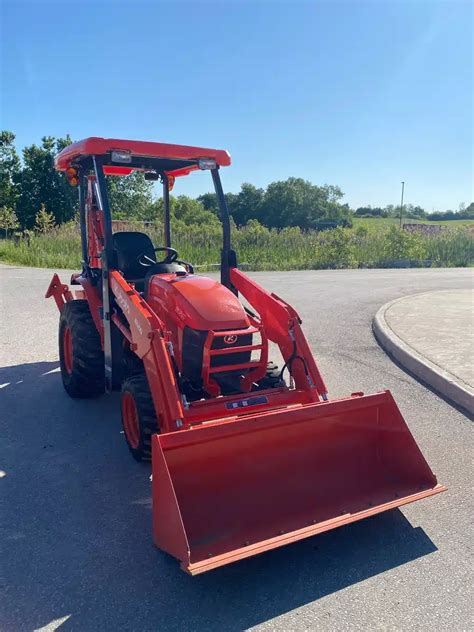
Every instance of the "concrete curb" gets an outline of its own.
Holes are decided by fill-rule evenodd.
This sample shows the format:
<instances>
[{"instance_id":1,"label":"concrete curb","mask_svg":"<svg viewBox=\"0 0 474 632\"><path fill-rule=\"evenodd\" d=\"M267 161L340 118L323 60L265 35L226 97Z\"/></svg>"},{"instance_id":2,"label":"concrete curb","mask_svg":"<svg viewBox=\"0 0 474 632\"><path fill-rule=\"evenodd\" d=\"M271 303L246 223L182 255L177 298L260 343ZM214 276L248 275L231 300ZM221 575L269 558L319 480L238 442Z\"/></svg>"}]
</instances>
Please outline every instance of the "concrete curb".
<instances>
[{"instance_id":1,"label":"concrete curb","mask_svg":"<svg viewBox=\"0 0 474 632\"><path fill-rule=\"evenodd\" d=\"M376 314L372 323L372 327L374 335L379 344L389 356L393 357L399 364L445 398L467 411L470 415L474 415L474 397L473 393L460 384L452 374L444 370L417 352L400 338L390 327L385 317L386 312L396 303L412 298L412 296L406 296L390 302L382 306Z\"/></svg>"}]
</instances>

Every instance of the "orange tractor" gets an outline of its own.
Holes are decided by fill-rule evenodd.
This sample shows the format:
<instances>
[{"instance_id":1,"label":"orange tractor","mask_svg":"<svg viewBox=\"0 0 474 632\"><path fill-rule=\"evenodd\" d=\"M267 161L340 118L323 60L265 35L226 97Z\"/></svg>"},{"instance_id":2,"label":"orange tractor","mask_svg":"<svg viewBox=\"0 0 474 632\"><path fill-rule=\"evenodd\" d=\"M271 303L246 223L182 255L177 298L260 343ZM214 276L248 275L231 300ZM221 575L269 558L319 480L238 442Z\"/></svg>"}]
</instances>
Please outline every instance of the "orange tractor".
<instances>
[{"instance_id":1,"label":"orange tractor","mask_svg":"<svg viewBox=\"0 0 474 632\"><path fill-rule=\"evenodd\" d=\"M281 298L264 290L238 268L236 253L232 250L229 215L218 169L231 163L227 151L157 143L97 138L89 138L66 147L57 157L56 166L79 191L83 268L66 286L54 275L45 297L53 297L60 311L59 347L62 382L71 397L89 397L120 389L123 430L132 457L152 460L153 532L156 546L179 559L183 569L194 575L444 491L419 450L389 391L368 395L358 393L332 401L305 337L296 311ZM170 192L176 178L197 170L211 171L223 228L220 281L195 274L192 264L181 260L171 245ZM164 246L156 247L143 232L113 232L105 176L125 176L135 171L163 184L164 220ZM281 371L269 361L269 345L278 347L283 359Z\"/></svg>"}]
</instances>

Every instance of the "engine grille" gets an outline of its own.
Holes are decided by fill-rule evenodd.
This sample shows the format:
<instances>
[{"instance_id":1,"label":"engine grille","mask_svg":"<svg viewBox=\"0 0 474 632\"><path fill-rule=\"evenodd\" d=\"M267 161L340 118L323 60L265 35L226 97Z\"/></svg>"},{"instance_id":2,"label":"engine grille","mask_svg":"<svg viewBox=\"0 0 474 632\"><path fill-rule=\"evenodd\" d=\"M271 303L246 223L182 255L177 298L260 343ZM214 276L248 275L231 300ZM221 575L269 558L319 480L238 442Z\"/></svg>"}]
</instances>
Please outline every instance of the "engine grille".
<instances>
[{"instance_id":1,"label":"engine grille","mask_svg":"<svg viewBox=\"0 0 474 632\"><path fill-rule=\"evenodd\" d=\"M185 327L183 334L182 369L183 376L191 382L195 388L200 388L202 384L202 375L203 353L204 344L207 338L208 332ZM211 361L211 368L222 366L236 365L238 374L243 374L246 370L239 370L238 366L250 361L251 355L251 351L237 352L229 354L212 356ZM234 340L230 343L226 341L226 337L219 336L214 339L211 348L212 350L251 345L252 343L252 334L245 334L233 336ZM216 372L212 374L218 383L224 374ZM235 371L226 371L225 374L230 375Z\"/></svg>"}]
</instances>

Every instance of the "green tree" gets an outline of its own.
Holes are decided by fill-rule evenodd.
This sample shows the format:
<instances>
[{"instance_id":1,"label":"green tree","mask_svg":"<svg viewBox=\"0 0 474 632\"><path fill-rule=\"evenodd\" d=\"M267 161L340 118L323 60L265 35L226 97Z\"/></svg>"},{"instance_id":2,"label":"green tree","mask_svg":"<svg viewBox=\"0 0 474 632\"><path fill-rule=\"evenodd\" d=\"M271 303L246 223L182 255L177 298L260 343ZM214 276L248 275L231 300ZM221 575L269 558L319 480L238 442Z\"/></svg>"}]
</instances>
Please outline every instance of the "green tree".
<instances>
[{"instance_id":1,"label":"green tree","mask_svg":"<svg viewBox=\"0 0 474 632\"><path fill-rule=\"evenodd\" d=\"M403 218L423 219L427 216L423 208L419 206L415 206L411 204L408 204L403 207ZM400 214L400 206L395 207L395 213L398 218Z\"/></svg>"},{"instance_id":2,"label":"green tree","mask_svg":"<svg viewBox=\"0 0 474 632\"><path fill-rule=\"evenodd\" d=\"M238 195L230 192L225 194L225 197L229 213L231 217L235 222L234 215L238 208ZM220 211L218 208L217 213L217 215L220 216Z\"/></svg>"},{"instance_id":3,"label":"green tree","mask_svg":"<svg viewBox=\"0 0 474 632\"><path fill-rule=\"evenodd\" d=\"M206 209L199 200L183 195L176 197L170 195L170 207L171 221L179 222L180 226L193 225L219 226L219 219L213 212ZM162 224L164 216L164 208L161 196L153 202L152 209L152 220ZM175 223L175 226L179 225Z\"/></svg>"},{"instance_id":4,"label":"green tree","mask_svg":"<svg viewBox=\"0 0 474 632\"><path fill-rule=\"evenodd\" d=\"M8 237L8 230L14 230L19 227L19 223L16 214L12 208L3 205L0 209L0 229L5 230L5 237Z\"/></svg>"},{"instance_id":5,"label":"green tree","mask_svg":"<svg viewBox=\"0 0 474 632\"><path fill-rule=\"evenodd\" d=\"M218 225L219 221L215 214L211 211L205 209L203 205L197 200L184 195L181 195L174 199L174 203L172 206L172 212L175 218L182 221L188 225Z\"/></svg>"},{"instance_id":6,"label":"green tree","mask_svg":"<svg viewBox=\"0 0 474 632\"><path fill-rule=\"evenodd\" d=\"M215 193L207 193L198 197L197 200L203 205L204 209L210 211L218 217L220 217L220 211L218 202L217 197ZM225 195L226 203L228 208L229 214L233 217L236 212L238 212L238 195L231 193L226 193Z\"/></svg>"},{"instance_id":7,"label":"green tree","mask_svg":"<svg viewBox=\"0 0 474 632\"><path fill-rule=\"evenodd\" d=\"M34 225L38 207L42 204L51 211L57 224L59 224L72 219L77 209L77 189L70 187L63 174L56 171L54 167L54 160L57 153L73 141L68 137L57 139L46 135L42 140L42 146L32 145L23 149L23 168L19 177L20 193L17 205L17 214L22 226L30 227Z\"/></svg>"},{"instance_id":8,"label":"green tree","mask_svg":"<svg viewBox=\"0 0 474 632\"><path fill-rule=\"evenodd\" d=\"M203 205L205 209L210 211L217 215L219 214L219 207L216 194L211 192L203 194L196 199Z\"/></svg>"},{"instance_id":9,"label":"green tree","mask_svg":"<svg viewBox=\"0 0 474 632\"><path fill-rule=\"evenodd\" d=\"M394 205L387 205L384 210L385 212L387 217L398 217L399 215L399 207L395 207Z\"/></svg>"},{"instance_id":10,"label":"green tree","mask_svg":"<svg viewBox=\"0 0 474 632\"><path fill-rule=\"evenodd\" d=\"M354 215L358 217L387 217L387 212L380 207L372 207L369 205L365 207L360 207L355 210Z\"/></svg>"},{"instance_id":11,"label":"green tree","mask_svg":"<svg viewBox=\"0 0 474 632\"><path fill-rule=\"evenodd\" d=\"M301 178L290 177L285 181L279 181L271 183L266 190L261 207L261 222L270 227L281 228L288 226L297 226L305 230L317 227L318 222L326 220L348 221L351 214L349 207L339 203L343 195L341 190L337 187L327 185L319 187Z\"/></svg>"},{"instance_id":12,"label":"green tree","mask_svg":"<svg viewBox=\"0 0 474 632\"><path fill-rule=\"evenodd\" d=\"M262 204L264 199L264 190L249 183L243 183L241 186L241 191L231 199L228 203L230 207L229 211L237 225L244 225L251 219L261 219Z\"/></svg>"},{"instance_id":13,"label":"green tree","mask_svg":"<svg viewBox=\"0 0 474 632\"><path fill-rule=\"evenodd\" d=\"M460 219L474 219L474 202L471 202L467 207L464 204L463 208L460 208L458 215L459 214Z\"/></svg>"},{"instance_id":14,"label":"green tree","mask_svg":"<svg viewBox=\"0 0 474 632\"><path fill-rule=\"evenodd\" d=\"M111 211L114 218L119 219L139 220L141 221L154 219L154 214L152 193L153 189L153 183L146 180L141 172L134 172L127 176L107 176L107 187Z\"/></svg>"},{"instance_id":15,"label":"green tree","mask_svg":"<svg viewBox=\"0 0 474 632\"><path fill-rule=\"evenodd\" d=\"M21 167L19 158L14 145L15 135L11 132L5 130L0 132L0 207L6 207L10 209L15 209L19 194L19 176Z\"/></svg>"},{"instance_id":16,"label":"green tree","mask_svg":"<svg viewBox=\"0 0 474 632\"><path fill-rule=\"evenodd\" d=\"M425 210L421 207L417 205L418 206L413 206L410 210L410 217L422 219L426 218L427 215Z\"/></svg>"},{"instance_id":17,"label":"green tree","mask_svg":"<svg viewBox=\"0 0 474 632\"><path fill-rule=\"evenodd\" d=\"M344 197L344 193L342 191L339 186L324 184L321 188L324 193L327 200L331 203L337 203Z\"/></svg>"},{"instance_id":18,"label":"green tree","mask_svg":"<svg viewBox=\"0 0 474 632\"><path fill-rule=\"evenodd\" d=\"M40 210L36 213L35 220L35 228L38 232L42 233L46 233L50 231L55 227L55 223L53 214L48 212L43 202L41 204Z\"/></svg>"}]
</instances>

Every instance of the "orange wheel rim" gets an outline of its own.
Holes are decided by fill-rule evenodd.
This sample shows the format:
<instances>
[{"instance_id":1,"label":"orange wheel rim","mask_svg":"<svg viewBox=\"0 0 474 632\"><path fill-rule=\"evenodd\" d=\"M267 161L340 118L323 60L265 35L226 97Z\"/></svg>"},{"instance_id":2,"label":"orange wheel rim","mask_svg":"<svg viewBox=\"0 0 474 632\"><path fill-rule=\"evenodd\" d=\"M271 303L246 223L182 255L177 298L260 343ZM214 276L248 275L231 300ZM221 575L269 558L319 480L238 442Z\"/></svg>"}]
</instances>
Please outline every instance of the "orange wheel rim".
<instances>
[{"instance_id":1,"label":"orange wheel rim","mask_svg":"<svg viewBox=\"0 0 474 632\"><path fill-rule=\"evenodd\" d=\"M63 353L64 365L67 373L70 374L72 373L73 361L73 348L71 331L69 327L65 327L63 333Z\"/></svg>"},{"instance_id":2,"label":"orange wheel rim","mask_svg":"<svg viewBox=\"0 0 474 632\"><path fill-rule=\"evenodd\" d=\"M138 448L140 440L140 431L138 413L134 398L130 393L127 392L123 394L122 403L122 415L125 435L130 446L134 449Z\"/></svg>"}]
</instances>

